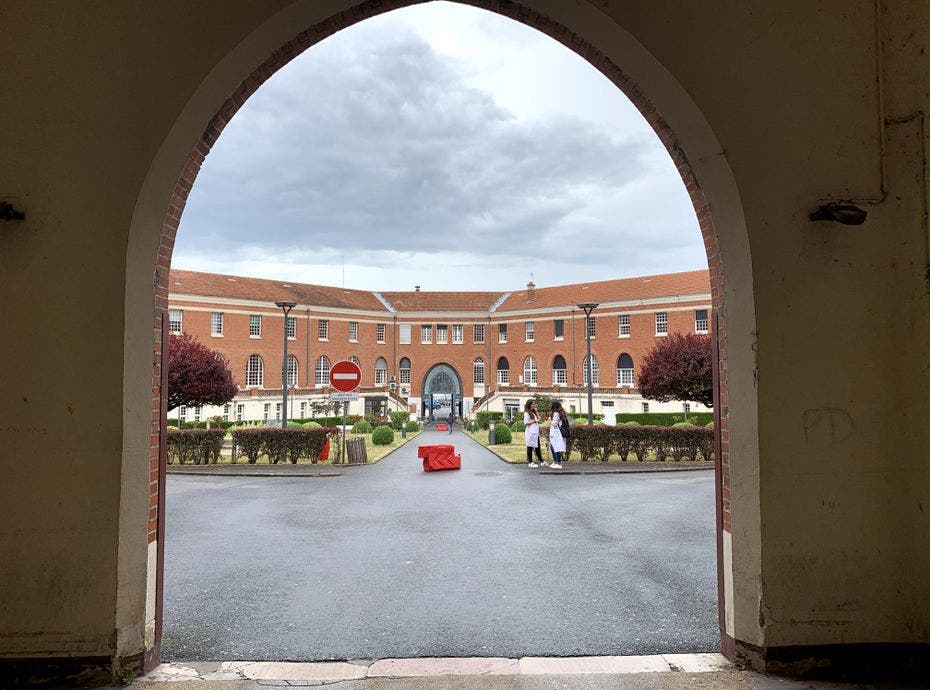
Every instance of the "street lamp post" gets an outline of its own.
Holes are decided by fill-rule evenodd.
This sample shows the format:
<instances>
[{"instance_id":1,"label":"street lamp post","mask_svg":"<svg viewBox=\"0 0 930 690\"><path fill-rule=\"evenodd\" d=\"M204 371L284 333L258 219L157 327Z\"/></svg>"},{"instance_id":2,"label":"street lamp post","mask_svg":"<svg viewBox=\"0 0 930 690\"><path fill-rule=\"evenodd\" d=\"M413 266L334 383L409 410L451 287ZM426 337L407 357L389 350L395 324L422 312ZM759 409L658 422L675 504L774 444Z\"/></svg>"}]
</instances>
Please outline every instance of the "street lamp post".
<instances>
[{"instance_id":1,"label":"street lamp post","mask_svg":"<svg viewBox=\"0 0 930 690\"><path fill-rule=\"evenodd\" d=\"M590 316L594 309L598 307L598 303L583 303L576 305L584 311L586 319L584 323L587 354L586 364L588 407L588 425L593 425L593 385L592 366L590 336Z\"/></svg>"},{"instance_id":2,"label":"street lamp post","mask_svg":"<svg viewBox=\"0 0 930 690\"><path fill-rule=\"evenodd\" d=\"M279 301L274 304L283 310L284 314L284 342L282 372L282 398L281 419L282 429L286 428L286 423L288 410L287 406L288 386L288 379L287 375L288 363L288 334L287 329L289 312L296 306L296 302L290 301Z\"/></svg>"}]
</instances>

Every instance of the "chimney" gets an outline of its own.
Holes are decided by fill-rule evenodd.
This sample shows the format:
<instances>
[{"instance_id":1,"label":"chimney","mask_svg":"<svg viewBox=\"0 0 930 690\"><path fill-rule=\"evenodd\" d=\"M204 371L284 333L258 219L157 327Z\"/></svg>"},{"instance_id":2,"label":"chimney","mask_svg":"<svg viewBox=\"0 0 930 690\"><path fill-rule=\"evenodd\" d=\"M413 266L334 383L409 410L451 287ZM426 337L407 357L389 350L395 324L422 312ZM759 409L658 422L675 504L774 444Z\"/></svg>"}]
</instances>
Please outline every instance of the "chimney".
<instances>
[{"instance_id":1,"label":"chimney","mask_svg":"<svg viewBox=\"0 0 930 690\"><path fill-rule=\"evenodd\" d=\"M531 300L535 299L535 284L532 280L527 283L527 300Z\"/></svg>"},{"instance_id":2,"label":"chimney","mask_svg":"<svg viewBox=\"0 0 930 690\"><path fill-rule=\"evenodd\" d=\"M415 285L415 291L418 292L420 291L421 286L419 285Z\"/></svg>"}]
</instances>

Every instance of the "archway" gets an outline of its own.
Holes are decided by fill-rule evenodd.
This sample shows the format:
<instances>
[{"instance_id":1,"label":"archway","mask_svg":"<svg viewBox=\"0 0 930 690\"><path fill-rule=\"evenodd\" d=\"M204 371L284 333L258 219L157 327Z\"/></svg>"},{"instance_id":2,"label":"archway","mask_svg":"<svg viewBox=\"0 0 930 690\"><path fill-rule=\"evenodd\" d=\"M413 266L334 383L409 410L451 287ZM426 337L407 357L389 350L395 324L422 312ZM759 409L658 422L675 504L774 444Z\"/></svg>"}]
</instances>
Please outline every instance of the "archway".
<instances>
[{"instance_id":1,"label":"archway","mask_svg":"<svg viewBox=\"0 0 930 690\"><path fill-rule=\"evenodd\" d=\"M613 22L606 26L597 10L586 5L565 8L540 0L521 3L474 1L470 3L532 26L570 47L616 84L642 112L676 163L697 214L707 251L711 280L717 352L716 371L718 556L721 634L727 651L738 632L743 639L757 639L757 581L748 575L740 594L733 576L733 560L738 560L746 574L759 571L758 444L750 346L755 325L750 257L742 211L733 175L709 124L676 79L627 31ZM154 643L149 661L156 660L160 615L159 535L164 534L164 408L161 394L165 382L162 362L171 251L178 223L199 168L227 122L265 79L305 49L341 29L379 13L411 4L409 0L337 3L344 11L322 17L317 3L301 0L257 27L219 61L179 115L152 164L134 210L127 257L124 405L130 411L124 435L122 492L129 506L149 516L148 536L142 549L133 519L120 521L120 540L135 547L120 550L121 568L148 569L146 626ZM133 481L138 447L150 447L150 473L162 470L156 483ZM729 444L739 447L745 475L739 483L730 482ZM742 500L740 543L733 543L730 501ZM152 330L144 306L154 304L155 322L154 369L147 346ZM151 387L140 384L150 372L153 376ZM294 37L292 26L309 27ZM739 402L731 416L730 397ZM723 257L727 259L727 281L723 272ZM611 46L600 51L594 44Z\"/></svg>"},{"instance_id":2,"label":"archway","mask_svg":"<svg viewBox=\"0 0 930 690\"><path fill-rule=\"evenodd\" d=\"M441 363L435 365L428 370L424 377L421 391L421 417L432 419L436 417L436 409L445 407L447 402L453 414L458 418L462 417L463 409L463 387L461 378L457 371L449 364Z\"/></svg>"}]
</instances>

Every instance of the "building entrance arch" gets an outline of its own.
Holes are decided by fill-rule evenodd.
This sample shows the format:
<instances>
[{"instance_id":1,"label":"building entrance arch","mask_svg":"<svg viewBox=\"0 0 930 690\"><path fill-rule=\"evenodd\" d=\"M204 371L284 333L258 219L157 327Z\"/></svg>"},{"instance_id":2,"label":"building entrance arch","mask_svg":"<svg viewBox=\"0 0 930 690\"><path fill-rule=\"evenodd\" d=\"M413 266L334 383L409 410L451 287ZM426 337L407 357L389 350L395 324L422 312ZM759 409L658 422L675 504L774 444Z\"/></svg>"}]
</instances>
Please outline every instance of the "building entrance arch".
<instances>
[{"instance_id":1,"label":"building entrance arch","mask_svg":"<svg viewBox=\"0 0 930 690\"><path fill-rule=\"evenodd\" d=\"M433 419L435 416L435 412L441 402L443 409L447 401L457 418L461 418L463 414L463 387L461 378L455 368L445 362L435 365L428 370L424 377L421 392L421 417Z\"/></svg>"}]
</instances>

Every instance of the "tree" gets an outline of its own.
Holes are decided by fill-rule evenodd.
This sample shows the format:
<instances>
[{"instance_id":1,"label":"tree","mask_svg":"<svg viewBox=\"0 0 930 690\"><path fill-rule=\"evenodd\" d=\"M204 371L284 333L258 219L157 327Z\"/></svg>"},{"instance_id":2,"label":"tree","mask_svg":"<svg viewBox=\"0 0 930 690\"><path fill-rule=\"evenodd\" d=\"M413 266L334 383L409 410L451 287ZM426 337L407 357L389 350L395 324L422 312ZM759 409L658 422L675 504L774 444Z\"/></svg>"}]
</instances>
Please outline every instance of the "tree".
<instances>
[{"instance_id":1,"label":"tree","mask_svg":"<svg viewBox=\"0 0 930 690\"><path fill-rule=\"evenodd\" d=\"M662 340L645 355L639 374L639 387L643 397L663 402L672 400L693 401L709 407L713 407L712 361L712 351L710 335L705 335L673 333Z\"/></svg>"},{"instance_id":2,"label":"tree","mask_svg":"<svg viewBox=\"0 0 930 690\"><path fill-rule=\"evenodd\" d=\"M180 335L170 335L168 373L168 409L171 410L181 405L196 407L207 405L222 405L233 399L239 391L231 372L222 355L212 350L187 333Z\"/></svg>"}]
</instances>

